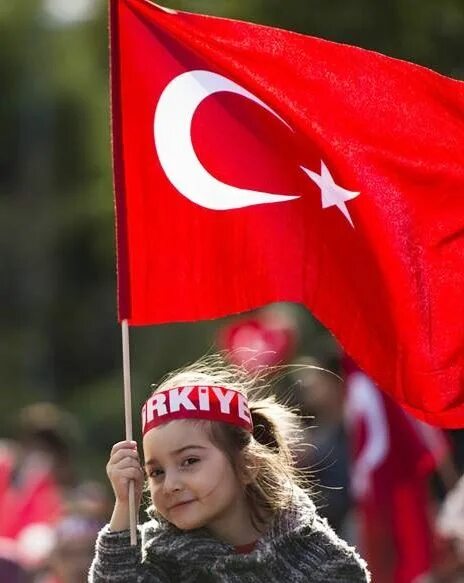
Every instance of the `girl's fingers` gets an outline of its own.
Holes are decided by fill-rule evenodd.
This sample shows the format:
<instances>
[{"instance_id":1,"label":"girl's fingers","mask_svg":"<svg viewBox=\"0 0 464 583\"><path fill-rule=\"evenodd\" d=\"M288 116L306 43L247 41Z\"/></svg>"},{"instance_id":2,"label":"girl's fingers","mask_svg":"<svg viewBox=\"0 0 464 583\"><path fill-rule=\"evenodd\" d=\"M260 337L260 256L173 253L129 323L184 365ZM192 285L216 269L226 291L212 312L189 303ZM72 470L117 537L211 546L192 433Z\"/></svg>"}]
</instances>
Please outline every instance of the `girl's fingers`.
<instances>
[{"instance_id":1,"label":"girl's fingers","mask_svg":"<svg viewBox=\"0 0 464 583\"><path fill-rule=\"evenodd\" d=\"M125 457L118 462L113 464L112 465L114 470L121 470L127 468L134 468L141 469L141 467L140 463L136 459L129 457Z\"/></svg>"},{"instance_id":2,"label":"girl's fingers","mask_svg":"<svg viewBox=\"0 0 464 583\"><path fill-rule=\"evenodd\" d=\"M135 484L136 495L140 498L142 492L145 475L140 463L136 442L126 440L117 443L112 447L110 458L106 467L107 474L112 486L117 500L126 502L128 499L128 484L133 480Z\"/></svg>"},{"instance_id":3,"label":"girl's fingers","mask_svg":"<svg viewBox=\"0 0 464 583\"><path fill-rule=\"evenodd\" d=\"M111 464L116 464L125 458L139 460L139 456L137 450L123 448L116 451L115 453L111 455L109 462Z\"/></svg>"},{"instance_id":4,"label":"girl's fingers","mask_svg":"<svg viewBox=\"0 0 464 583\"><path fill-rule=\"evenodd\" d=\"M135 441L124 440L117 443L113 445L111 452L111 456L112 456L118 451L122 449L135 450L136 452L137 445Z\"/></svg>"},{"instance_id":5,"label":"girl's fingers","mask_svg":"<svg viewBox=\"0 0 464 583\"><path fill-rule=\"evenodd\" d=\"M115 470L113 474L117 474L118 479L131 480L140 481L143 477L143 470L139 467L140 468L131 467L127 467L127 468Z\"/></svg>"}]
</instances>

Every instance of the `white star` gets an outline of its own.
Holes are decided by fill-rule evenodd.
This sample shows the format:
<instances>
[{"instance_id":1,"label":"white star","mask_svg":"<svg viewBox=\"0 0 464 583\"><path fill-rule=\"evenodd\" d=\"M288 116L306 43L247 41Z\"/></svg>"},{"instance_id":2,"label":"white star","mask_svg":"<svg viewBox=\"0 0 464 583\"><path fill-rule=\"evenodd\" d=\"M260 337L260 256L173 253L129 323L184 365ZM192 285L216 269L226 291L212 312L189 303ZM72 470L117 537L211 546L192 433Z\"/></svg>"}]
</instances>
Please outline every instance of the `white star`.
<instances>
[{"instance_id":1,"label":"white star","mask_svg":"<svg viewBox=\"0 0 464 583\"><path fill-rule=\"evenodd\" d=\"M301 167L306 174L314 181L321 190L322 204L323 209L331 206L335 206L342 212L353 228L354 226L345 202L353 199L361 193L347 190L337 185L333 179L329 171L323 161L321 159L321 173L320 175L302 166Z\"/></svg>"}]
</instances>

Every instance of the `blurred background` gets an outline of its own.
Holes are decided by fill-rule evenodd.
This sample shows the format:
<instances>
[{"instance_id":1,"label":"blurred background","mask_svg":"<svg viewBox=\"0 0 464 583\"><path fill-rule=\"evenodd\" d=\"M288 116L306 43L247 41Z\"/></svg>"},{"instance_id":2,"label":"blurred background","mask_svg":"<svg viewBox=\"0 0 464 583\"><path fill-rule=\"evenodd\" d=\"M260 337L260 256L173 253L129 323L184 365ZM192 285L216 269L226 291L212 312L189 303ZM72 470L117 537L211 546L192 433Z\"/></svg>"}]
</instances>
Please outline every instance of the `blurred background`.
<instances>
[{"instance_id":1,"label":"blurred background","mask_svg":"<svg viewBox=\"0 0 464 583\"><path fill-rule=\"evenodd\" d=\"M0 347L0 582L30 581L72 583L83 581L97 530L107 519L112 500L103 474L109 447L124 436L120 330L116 320L113 212L109 127L107 8L105 0L0 0L0 305L2 340ZM464 531L464 500L458 480L464 465L464 443L460 431L442 433L410 420L344 357L333 338L301 306L279 305L234 319L133 329L131 333L135 431L139 430L138 410L152 383L169 371L215 349L233 350L234 358L259 366L281 363L299 363L292 373L276 380L276 392L301 410L307 446L296 461L312 479L318 504L336 529L369 558L377 582L464 582L461 542ZM181 0L163 3L169 7L260 22L374 50L426 66L457 78L464 79L464 0L369 0ZM313 363L340 374L346 381L305 367Z\"/></svg>"}]
</instances>

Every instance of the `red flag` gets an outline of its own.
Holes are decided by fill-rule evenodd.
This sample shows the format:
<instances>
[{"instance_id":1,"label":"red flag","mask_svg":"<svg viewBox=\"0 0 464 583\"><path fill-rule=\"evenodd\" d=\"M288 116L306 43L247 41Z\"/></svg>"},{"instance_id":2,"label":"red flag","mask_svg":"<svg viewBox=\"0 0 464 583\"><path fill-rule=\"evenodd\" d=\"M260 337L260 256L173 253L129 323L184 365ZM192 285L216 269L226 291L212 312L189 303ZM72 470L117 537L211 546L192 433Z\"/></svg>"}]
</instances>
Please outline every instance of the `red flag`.
<instances>
[{"instance_id":1,"label":"red flag","mask_svg":"<svg viewBox=\"0 0 464 583\"><path fill-rule=\"evenodd\" d=\"M111 0L113 133L117 217L119 317L134 325L215 318L281 300L304 303L337 337L349 354L401 404L428 422L454 427L463 426L464 408L464 84L415 65L392 59L372 52L249 23L171 11L142 0Z\"/></svg>"},{"instance_id":2,"label":"red flag","mask_svg":"<svg viewBox=\"0 0 464 583\"><path fill-rule=\"evenodd\" d=\"M449 453L447 442L441 430L423 424L409 417L395 403L379 390L365 374L359 371L352 371L347 377L347 395L346 414L350 439L355 453L351 475L352 491L359 516L360 543L376 583L411 583L431 569L434 557L431 504L427 478Z\"/></svg>"}]
</instances>

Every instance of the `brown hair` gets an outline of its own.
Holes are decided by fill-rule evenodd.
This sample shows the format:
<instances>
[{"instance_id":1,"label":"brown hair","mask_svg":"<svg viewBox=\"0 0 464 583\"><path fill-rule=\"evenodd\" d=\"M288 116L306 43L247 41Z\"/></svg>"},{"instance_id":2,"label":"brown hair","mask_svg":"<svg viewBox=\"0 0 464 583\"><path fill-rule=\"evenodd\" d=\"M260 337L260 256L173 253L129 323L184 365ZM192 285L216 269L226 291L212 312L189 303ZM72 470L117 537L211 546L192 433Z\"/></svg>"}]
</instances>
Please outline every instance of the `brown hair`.
<instances>
[{"instance_id":1,"label":"brown hair","mask_svg":"<svg viewBox=\"0 0 464 583\"><path fill-rule=\"evenodd\" d=\"M266 380L269 375L261 373L252 376L239 366L228 363L222 354L207 356L188 366L173 372L163 379L153 392L163 391L176 386L201 385L218 385L239 391L247 397L254 428L253 434L240 427L226 423L209 421L197 421L206 426L210 432L212 441L225 453L237 473L241 470L249 475L252 480L244 487L249 506L252 520L256 528L260 529L278 511L287 506L292 494L293 487L303 481L295 467L293 457L298 441L298 417L293 411L284 405L277 403L274 397L270 397L270 387Z\"/></svg>"}]
</instances>

